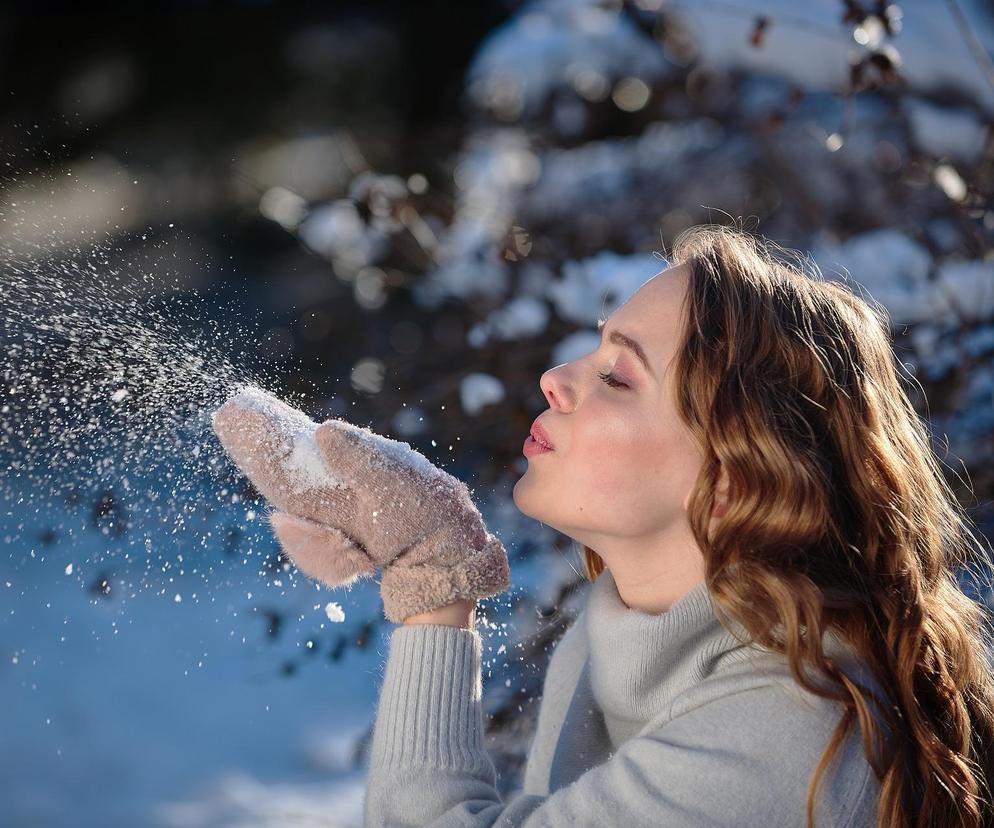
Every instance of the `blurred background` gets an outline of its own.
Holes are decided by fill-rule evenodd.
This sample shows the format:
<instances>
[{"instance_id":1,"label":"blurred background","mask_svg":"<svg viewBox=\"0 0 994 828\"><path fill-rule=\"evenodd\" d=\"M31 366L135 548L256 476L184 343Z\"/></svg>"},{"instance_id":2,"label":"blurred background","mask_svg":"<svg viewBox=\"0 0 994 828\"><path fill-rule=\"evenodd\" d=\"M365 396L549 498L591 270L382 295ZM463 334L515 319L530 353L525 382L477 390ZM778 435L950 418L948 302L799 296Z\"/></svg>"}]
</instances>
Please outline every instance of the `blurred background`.
<instances>
[{"instance_id":1,"label":"blurred background","mask_svg":"<svg viewBox=\"0 0 994 828\"><path fill-rule=\"evenodd\" d=\"M2 295L0 650L0 822L14 826L360 826L366 753L390 630L373 581L332 592L295 574L266 526L266 504L227 462L209 429L209 413L241 382L262 385L320 420L337 415L409 444L469 485L489 527L503 539L511 559L512 589L481 604L487 744L508 797L519 789L549 652L580 608L587 586L572 541L516 511L509 492L526 467L520 445L546 402L537 383L542 372L596 348L596 324L665 264L669 244L690 224L734 222L807 255L826 277L846 280L888 310L896 354L916 381L907 385L962 504L988 539L994 529L994 234L992 120L994 109L994 3L969 0L759 2L631 0L627 1L256 3L7 4L0 13L0 288Z\"/></svg>"}]
</instances>

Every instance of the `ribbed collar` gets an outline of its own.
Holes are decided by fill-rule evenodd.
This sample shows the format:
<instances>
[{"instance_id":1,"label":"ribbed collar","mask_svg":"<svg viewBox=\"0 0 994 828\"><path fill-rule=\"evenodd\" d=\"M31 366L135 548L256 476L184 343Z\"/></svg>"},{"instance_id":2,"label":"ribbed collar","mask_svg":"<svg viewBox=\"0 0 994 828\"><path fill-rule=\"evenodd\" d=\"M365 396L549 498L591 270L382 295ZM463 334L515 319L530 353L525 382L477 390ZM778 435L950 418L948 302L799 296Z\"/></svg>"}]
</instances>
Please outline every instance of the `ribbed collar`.
<instances>
[{"instance_id":1,"label":"ribbed collar","mask_svg":"<svg viewBox=\"0 0 994 828\"><path fill-rule=\"evenodd\" d=\"M744 647L718 622L706 583L702 581L682 597L666 613L650 614L627 607L621 599L612 573L606 568L591 586L586 605L584 622L589 648L590 686L614 738L622 739L638 731L642 725L669 709L674 698L713 670L715 661L726 653Z\"/></svg>"}]
</instances>

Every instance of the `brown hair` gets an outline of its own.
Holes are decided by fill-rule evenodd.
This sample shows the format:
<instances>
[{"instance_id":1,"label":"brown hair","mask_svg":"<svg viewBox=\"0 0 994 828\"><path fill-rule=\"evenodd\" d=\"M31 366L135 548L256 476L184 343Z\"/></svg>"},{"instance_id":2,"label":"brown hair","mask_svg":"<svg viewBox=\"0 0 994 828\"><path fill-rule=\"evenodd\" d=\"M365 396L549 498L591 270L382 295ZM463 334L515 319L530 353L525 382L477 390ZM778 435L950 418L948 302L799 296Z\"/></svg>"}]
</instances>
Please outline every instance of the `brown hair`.
<instances>
[{"instance_id":1,"label":"brown hair","mask_svg":"<svg viewBox=\"0 0 994 828\"><path fill-rule=\"evenodd\" d=\"M744 626L758 645L787 656L796 682L814 694L843 702L844 713L811 779L807 799L807 826L814 825L814 796L824 771L859 718L865 753L880 783L879 826L994 826L990 784L994 782L994 663L986 649L993 633L989 610L962 591L955 572L973 559L990 562L931 450L928 431L902 387L885 309L856 296L848 285L808 273L780 246L737 228L699 224L679 234L668 262L690 266L683 338L672 366L677 409L704 449L705 459L689 504L688 519L706 561L706 580L718 613ZM878 707L895 738L889 749L860 689L822 650L822 633L834 629L854 649L890 697ZM706 536L721 468L728 473L728 508L711 537ZM594 550L580 546L587 579L595 580L606 566ZM808 664L836 690L815 686L799 668Z\"/></svg>"}]
</instances>

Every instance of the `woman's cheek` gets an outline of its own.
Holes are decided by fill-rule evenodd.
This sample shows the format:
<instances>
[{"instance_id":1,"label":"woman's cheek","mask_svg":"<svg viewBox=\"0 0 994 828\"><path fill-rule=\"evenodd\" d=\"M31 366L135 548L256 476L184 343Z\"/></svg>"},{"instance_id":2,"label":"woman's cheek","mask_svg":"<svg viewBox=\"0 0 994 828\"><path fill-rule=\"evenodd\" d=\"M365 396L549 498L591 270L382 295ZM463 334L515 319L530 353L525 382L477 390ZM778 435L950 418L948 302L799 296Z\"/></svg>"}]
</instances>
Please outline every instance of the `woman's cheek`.
<instances>
[{"instance_id":1,"label":"woman's cheek","mask_svg":"<svg viewBox=\"0 0 994 828\"><path fill-rule=\"evenodd\" d=\"M600 487L617 488L624 484L629 485L640 466L643 447L630 429L613 424L606 425L596 432L585 434L581 450L582 456L578 458L579 463L586 471L585 475L593 479Z\"/></svg>"}]
</instances>

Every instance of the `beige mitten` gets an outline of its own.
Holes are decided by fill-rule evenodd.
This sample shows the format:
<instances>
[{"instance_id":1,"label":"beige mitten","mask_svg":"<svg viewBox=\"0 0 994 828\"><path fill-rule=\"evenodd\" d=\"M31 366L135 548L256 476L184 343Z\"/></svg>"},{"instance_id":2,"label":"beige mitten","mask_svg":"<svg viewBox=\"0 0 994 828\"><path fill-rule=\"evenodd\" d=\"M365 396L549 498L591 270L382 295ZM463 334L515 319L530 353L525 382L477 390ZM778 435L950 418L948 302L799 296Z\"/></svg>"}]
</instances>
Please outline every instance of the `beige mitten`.
<instances>
[{"instance_id":1,"label":"beige mitten","mask_svg":"<svg viewBox=\"0 0 994 828\"><path fill-rule=\"evenodd\" d=\"M344 586L382 570L380 589L386 618L394 623L463 598L473 600L501 593L510 583L508 560L502 542L489 532L465 484L437 467L407 444L335 418L319 425L267 392L248 387L239 390L213 414L213 426L225 449L260 492L278 509L269 520L282 547L302 572L331 586Z\"/></svg>"}]
</instances>

